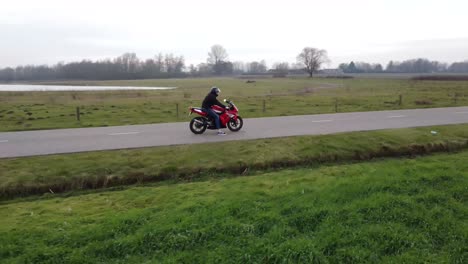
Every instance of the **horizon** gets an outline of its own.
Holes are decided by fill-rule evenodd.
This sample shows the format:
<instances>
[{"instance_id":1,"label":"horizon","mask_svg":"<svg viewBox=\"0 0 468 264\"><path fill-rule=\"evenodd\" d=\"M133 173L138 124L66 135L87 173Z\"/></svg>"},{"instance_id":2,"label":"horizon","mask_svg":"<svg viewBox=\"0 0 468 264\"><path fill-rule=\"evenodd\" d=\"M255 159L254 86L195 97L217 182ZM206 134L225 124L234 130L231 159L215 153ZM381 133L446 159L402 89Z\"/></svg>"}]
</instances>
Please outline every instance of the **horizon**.
<instances>
[{"instance_id":1,"label":"horizon","mask_svg":"<svg viewBox=\"0 0 468 264\"><path fill-rule=\"evenodd\" d=\"M449 66L454 63L464 63L468 62L468 59L456 61L448 62L434 60L427 58L417 57L419 58L409 58L401 60L391 60L387 62L381 63L374 63L366 61L359 61L355 60L339 62L328 68L326 63L319 69L338 69L340 64L349 64L352 62L356 64L361 63L368 63L372 65L376 65L379 64L385 69L390 62L397 63L401 63L407 61L412 61L420 59L427 60L431 62L436 62L445 64ZM1 67L0 65L0 70L10 68L15 69L19 67L23 67L32 66L37 67L44 66L52 68L60 64L64 64L79 63L84 61L99 62L104 62L109 61L111 62L125 54L133 53L135 52L126 52L123 54L121 54L114 57L110 57L101 59L89 59L85 58L67 62L61 61L55 63L47 64L24 64L11 66L7 66ZM188 63L184 55L182 54L172 54L175 56L180 56L184 57L185 61L185 70L189 71L188 70L192 63ZM267 69L274 69L275 63L282 63L287 61L277 61L273 63L266 62ZM135 53L140 62L144 62L148 59L154 59L156 55L146 58L140 57ZM255 61L245 61L233 60L235 61L227 60L230 62L240 62L245 64L253 62L261 62L261 60ZM292 66L298 62L293 61L291 62L287 62L291 68L289 69L296 69ZM197 64L193 64L196 68L198 64L203 63L208 63L205 61Z\"/></svg>"},{"instance_id":2,"label":"horizon","mask_svg":"<svg viewBox=\"0 0 468 264\"><path fill-rule=\"evenodd\" d=\"M46 66L52 68L60 64L80 63L84 61L99 62L111 61L111 62L125 54L135 53L140 62L144 62L148 59L154 59L157 54L150 57L140 57L134 52L125 52L125 53L112 57L93 59L84 58L71 61L59 61L54 63L48 64L43 63L41 64L32 64L30 63L11 66L0 66L0 70L10 68L14 69L19 67L36 66L34 67L42 66ZM445 64L449 66L454 63L464 63L468 62L468 59L465 59L457 61L450 61L450 62L434 60L430 58L418 57L413 58L408 58L400 60L390 60L386 62L382 63L378 62L375 63L366 61L361 61L355 60L338 62L333 64L333 66L326 66L331 64L326 63L319 69L338 69L340 64L349 64L352 62L357 64L360 63L368 63L374 65L379 64L385 69L390 62L397 63L401 63L407 61L417 60L420 59L427 60L431 62L436 62L440 63ZM273 69L275 63L280 63L287 62L291 68L297 61L276 61L272 63L265 62L267 69ZM185 68L187 71L192 64L196 67L202 63L207 63L206 60L196 64L187 62L187 58L182 54L171 54L175 56L180 56L184 57L185 64ZM253 62L260 62L263 60L254 61L226 60L233 63L236 62L240 62L245 64Z\"/></svg>"}]
</instances>

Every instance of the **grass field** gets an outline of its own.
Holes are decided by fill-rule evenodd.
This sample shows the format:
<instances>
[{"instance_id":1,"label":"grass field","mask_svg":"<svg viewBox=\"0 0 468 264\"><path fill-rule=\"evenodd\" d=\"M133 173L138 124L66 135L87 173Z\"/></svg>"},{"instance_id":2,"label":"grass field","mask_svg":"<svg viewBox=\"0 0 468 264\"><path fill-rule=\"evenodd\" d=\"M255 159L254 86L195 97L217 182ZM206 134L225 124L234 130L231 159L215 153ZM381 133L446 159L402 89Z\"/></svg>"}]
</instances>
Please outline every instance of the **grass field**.
<instances>
[{"instance_id":1,"label":"grass field","mask_svg":"<svg viewBox=\"0 0 468 264\"><path fill-rule=\"evenodd\" d=\"M250 174L256 171L298 166L316 166L324 163L369 160L373 158L417 155L443 151L453 151L461 149L468 149L468 124L456 125L362 132L344 133L332 135L294 137L191 145L83 153L22 158L0 159L0 199L46 193L101 188L147 182L166 181L188 181L219 173L233 176ZM430 134L433 130L438 131L437 135ZM215 153L219 154L213 159Z\"/></svg>"},{"instance_id":2,"label":"grass field","mask_svg":"<svg viewBox=\"0 0 468 264\"><path fill-rule=\"evenodd\" d=\"M4 131L103 126L188 121L186 114L188 106L200 106L201 102L211 86L216 85L222 89L222 98L230 98L239 106L242 117L276 116L360 111L385 110L408 108L442 107L468 105L468 81L418 81L403 79L376 79L274 78L257 79L255 83L246 83L246 79L224 78L211 78L209 79L175 79L157 80L56 82L52 84L130 86L149 86L180 87L174 90L156 91L73 92L0 92L0 131ZM81 119L77 122L76 115L76 107L80 107ZM402 99L400 105L400 94Z\"/></svg>"},{"instance_id":3,"label":"grass field","mask_svg":"<svg viewBox=\"0 0 468 264\"><path fill-rule=\"evenodd\" d=\"M0 203L0 258L3 263L265 263L465 263L468 259L468 151L455 154L443 154L412 159L392 159L354 164L332 165L266 173L248 177L226 178L220 176L199 182L140 186L107 192L94 193L65 197L46 197L32 201L14 200Z\"/></svg>"},{"instance_id":4,"label":"grass field","mask_svg":"<svg viewBox=\"0 0 468 264\"><path fill-rule=\"evenodd\" d=\"M5 159L0 159L0 263L468 263L468 124L441 126L244 141ZM212 84L221 87L223 96L233 99L239 106L243 117L270 116L468 105L468 82L416 81L397 79L336 79L314 78L260 79L248 84L243 79L186 79L97 82L76 82L72 84L140 86L178 86L176 90L164 91L64 92L0 93L0 131L188 121L185 112L189 105L198 105ZM78 105L81 110L81 122L76 121L75 109ZM220 153L215 160L212 153Z\"/></svg>"}]
</instances>

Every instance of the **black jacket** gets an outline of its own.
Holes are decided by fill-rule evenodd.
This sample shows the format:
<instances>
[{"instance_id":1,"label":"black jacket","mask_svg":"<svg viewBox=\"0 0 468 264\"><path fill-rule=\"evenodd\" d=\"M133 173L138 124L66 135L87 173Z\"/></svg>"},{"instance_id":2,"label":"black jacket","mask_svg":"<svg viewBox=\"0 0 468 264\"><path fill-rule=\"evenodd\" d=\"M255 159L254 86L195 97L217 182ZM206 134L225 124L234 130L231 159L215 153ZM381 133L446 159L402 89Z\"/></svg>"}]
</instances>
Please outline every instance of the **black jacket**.
<instances>
[{"instance_id":1,"label":"black jacket","mask_svg":"<svg viewBox=\"0 0 468 264\"><path fill-rule=\"evenodd\" d=\"M224 108L226 106L222 104L222 103L217 100L217 95L213 93L209 93L205 98L203 101L202 106L202 108L209 109L214 105L217 105Z\"/></svg>"}]
</instances>

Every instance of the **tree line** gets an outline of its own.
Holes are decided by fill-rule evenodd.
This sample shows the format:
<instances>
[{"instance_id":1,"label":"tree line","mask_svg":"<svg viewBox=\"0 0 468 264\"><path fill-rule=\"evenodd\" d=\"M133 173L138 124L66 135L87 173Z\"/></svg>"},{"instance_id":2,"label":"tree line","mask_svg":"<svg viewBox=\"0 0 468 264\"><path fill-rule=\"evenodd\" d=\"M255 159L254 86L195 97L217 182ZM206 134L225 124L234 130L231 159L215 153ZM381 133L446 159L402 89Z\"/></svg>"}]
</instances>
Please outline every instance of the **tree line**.
<instances>
[{"instance_id":1,"label":"tree line","mask_svg":"<svg viewBox=\"0 0 468 264\"><path fill-rule=\"evenodd\" d=\"M380 64L372 64L364 62L356 62L344 63L340 64L338 68L345 73L468 73L468 61L460 62L456 62L451 64L443 63L436 61L431 61L427 59L421 58L416 59L412 59L399 62L397 61L391 61L387 64L385 68Z\"/></svg>"},{"instance_id":2,"label":"tree line","mask_svg":"<svg viewBox=\"0 0 468 264\"><path fill-rule=\"evenodd\" d=\"M291 65L287 62L276 62L270 70L264 60L248 62L236 61L229 61L226 49L220 45L213 45L208 53L206 63L186 66L184 57L171 54L159 54L150 59L142 60L137 57L135 53L126 53L112 60L110 59L99 61L84 60L80 62L60 63L52 66L44 65L34 66L36 65L19 66L15 68L0 69L0 81L6 82L40 80L97 80L130 79L167 78L218 76L227 76L245 74L271 74L276 77L283 77L290 73L297 73L302 74L306 71L310 76L320 68L323 63L329 61L326 50L307 47L297 56L297 62Z\"/></svg>"},{"instance_id":3,"label":"tree line","mask_svg":"<svg viewBox=\"0 0 468 264\"><path fill-rule=\"evenodd\" d=\"M112 60L108 59L100 61L83 60L82 62L60 63L50 67L46 65L35 66L31 65L25 66L19 66L15 68L7 68L0 71L0 80L7 81L48 80L67 80L71 79L96 80L131 79L159 78L178 77L183 77L186 75L184 71L185 67L184 57L171 54L158 54L153 58L142 61L138 58L135 53L126 53Z\"/></svg>"},{"instance_id":4,"label":"tree line","mask_svg":"<svg viewBox=\"0 0 468 264\"><path fill-rule=\"evenodd\" d=\"M116 58L97 61L85 60L80 62L60 63L52 66L44 65L33 65L19 66L15 68L8 67L0 70L0 82L44 80L108 80L164 78L202 77L215 76L226 76L246 74L268 74L277 77L283 77L289 74L302 74L306 73L311 77L326 63L330 61L326 50L309 47L305 47L297 56L295 63L281 62L275 62L270 69L264 60L248 62L236 61L230 61L226 49L220 45L213 45L208 53L208 57L205 63L186 65L184 57L171 54L158 54L151 58L145 60L139 59L135 53L126 53ZM468 61L454 63L450 65L443 63L420 58L400 62L396 61L390 61L385 68L380 64L374 64L363 62L353 62L340 64L336 72L351 73L439 73L443 72L460 73L468 73Z\"/></svg>"}]
</instances>

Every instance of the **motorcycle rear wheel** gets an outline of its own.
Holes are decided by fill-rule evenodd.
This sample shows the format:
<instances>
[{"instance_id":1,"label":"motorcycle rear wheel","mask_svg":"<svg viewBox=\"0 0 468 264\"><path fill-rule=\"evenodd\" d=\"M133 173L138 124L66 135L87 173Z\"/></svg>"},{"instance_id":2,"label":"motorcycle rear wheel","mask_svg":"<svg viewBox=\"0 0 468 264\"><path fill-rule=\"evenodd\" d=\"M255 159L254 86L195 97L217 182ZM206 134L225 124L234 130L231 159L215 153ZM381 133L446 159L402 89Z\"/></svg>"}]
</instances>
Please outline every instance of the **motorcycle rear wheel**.
<instances>
[{"instance_id":1,"label":"motorcycle rear wheel","mask_svg":"<svg viewBox=\"0 0 468 264\"><path fill-rule=\"evenodd\" d=\"M200 134L204 133L207 128L207 126L206 119L202 117L194 117L190 122L189 127L192 133L196 134Z\"/></svg>"},{"instance_id":2,"label":"motorcycle rear wheel","mask_svg":"<svg viewBox=\"0 0 468 264\"><path fill-rule=\"evenodd\" d=\"M231 119L227 124L228 127L230 131L236 132L240 130L242 128L243 124L243 119L239 116L238 115L237 120Z\"/></svg>"}]
</instances>

